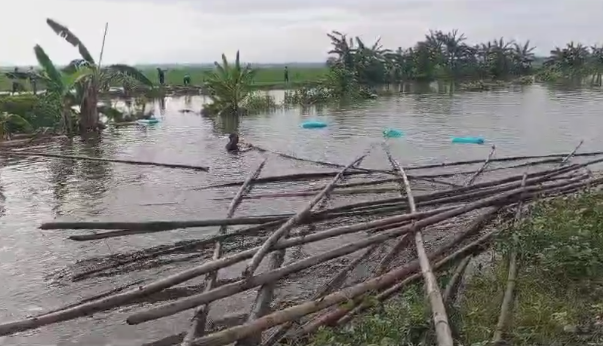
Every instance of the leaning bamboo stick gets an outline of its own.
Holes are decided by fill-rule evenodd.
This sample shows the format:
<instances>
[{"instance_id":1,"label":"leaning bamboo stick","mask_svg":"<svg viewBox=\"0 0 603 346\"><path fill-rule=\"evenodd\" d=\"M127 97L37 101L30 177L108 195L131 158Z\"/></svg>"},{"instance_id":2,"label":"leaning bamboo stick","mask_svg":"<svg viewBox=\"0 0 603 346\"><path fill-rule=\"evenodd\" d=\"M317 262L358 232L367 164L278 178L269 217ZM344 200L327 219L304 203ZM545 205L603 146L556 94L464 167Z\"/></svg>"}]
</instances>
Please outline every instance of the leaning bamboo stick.
<instances>
[{"instance_id":1,"label":"leaning bamboo stick","mask_svg":"<svg viewBox=\"0 0 603 346\"><path fill-rule=\"evenodd\" d=\"M65 155L49 153L30 152L18 151L20 152L10 151L2 151L0 154L11 156L33 156L57 158L61 159L93 161L115 163L119 163L137 165L142 165L164 167L170 168L185 169L201 171L209 171L209 167L178 164L172 164L140 161L119 159L111 159L97 158L85 156Z\"/></svg>"},{"instance_id":2,"label":"leaning bamboo stick","mask_svg":"<svg viewBox=\"0 0 603 346\"><path fill-rule=\"evenodd\" d=\"M513 304L515 293L516 280L518 271L518 264L517 260L518 254L516 249L512 249L509 258L509 265L507 282L498 320L493 336L492 341L492 345L501 345L510 320L511 313L513 309ZM515 226L520 222L523 203L520 201L517 206L516 214L513 223ZM568 158L577 151L577 149L568 156ZM562 166L567 160L564 159L561 163ZM522 184L525 184L525 176ZM577 148L583 143L581 141Z\"/></svg>"},{"instance_id":3,"label":"leaning bamboo stick","mask_svg":"<svg viewBox=\"0 0 603 346\"><path fill-rule=\"evenodd\" d=\"M265 242L257 252L251 259L243 272L243 276L251 276L255 271L267 253L268 253L275 243L283 237L288 235L289 231L305 217L317 203L318 203L333 189L335 185L348 169L368 155L372 149L372 145L364 154L354 160L340 171L333 179L330 183L299 211L284 224L276 230L267 238Z\"/></svg>"},{"instance_id":4,"label":"leaning bamboo stick","mask_svg":"<svg viewBox=\"0 0 603 346\"><path fill-rule=\"evenodd\" d=\"M491 147L491 151L489 155L482 166L476 171L474 175L470 177L464 185L467 186L471 185L485 170L488 166L489 165L496 150L496 148L494 145Z\"/></svg>"},{"instance_id":5,"label":"leaning bamboo stick","mask_svg":"<svg viewBox=\"0 0 603 346\"><path fill-rule=\"evenodd\" d=\"M274 294L275 282L271 282L261 286L257 294L249 315L248 321L252 321L268 313L270 308L270 304L273 299ZM286 248L272 253L270 257L269 270L275 270L281 267L284 263L286 252ZM235 346L253 346L261 343L262 339L261 332L260 334L239 340L236 342ZM318 203L317 210L323 209L334 190L332 189L326 193L322 200ZM360 159L356 160L351 164L350 168L354 168L360 165L366 155L360 157ZM309 232L315 231L314 225L312 222L309 226ZM341 172L346 172L347 167ZM334 189L338 180L333 185Z\"/></svg>"},{"instance_id":6,"label":"leaning bamboo stick","mask_svg":"<svg viewBox=\"0 0 603 346\"><path fill-rule=\"evenodd\" d=\"M424 240L421 230L415 222L411 227L415 234L415 244L423 276L425 283L426 293L430 303L433 315L433 320L439 346L453 346L453 341L446 310L439 287L424 245ZM395 159L391 155L388 148L384 145L385 151L393 169L403 181L411 212L414 213L417 211L409 181L403 169Z\"/></svg>"},{"instance_id":7,"label":"leaning bamboo stick","mask_svg":"<svg viewBox=\"0 0 603 346\"><path fill-rule=\"evenodd\" d=\"M256 275L232 284L226 285L207 293L189 297L176 302L147 310L130 316L126 321L130 324L137 324L175 314L181 311L187 310L206 303L232 295L280 278L313 265L357 251L376 243L395 238L413 231L412 225L397 228L348 244L336 249L292 263L286 267ZM529 197L528 193L540 192L544 188L533 186L517 189L461 206L457 208L417 221L413 226L417 228L425 227L468 212L474 210L494 205L503 201L507 202L515 200L521 192L526 192L525 198ZM349 230L359 226L365 230L367 224L377 228L386 224L379 222L367 222L341 228ZM204 272L198 268L185 271L187 278L193 272L197 275ZM548 189L569 185L564 182L549 185ZM257 251L256 248L236 254L230 257L238 257L246 253ZM207 262L202 267L215 266L217 261ZM176 276L179 280L171 279L178 283L186 275L182 273ZM584 178L580 176L572 181L579 181ZM304 240L317 234L305 236ZM390 218L398 220L401 216ZM283 243L292 240L287 238ZM279 247L277 242L275 249ZM0 336L2 330L0 324Z\"/></svg>"},{"instance_id":8,"label":"leaning bamboo stick","mask_svg":"<svg viewBox=\"0 0 603 346\"><path fill-rule=\"evenodd\" d=\"M209 303L205 305L201 306L196 310L190 327L182 342L181 346L190 346L193 339L198 336L202 336L205 331L205 327L207 316L210 308ZM265 165L267 159L264 159L260 164L247 178L231 202L228 208L226 218L231 218L240 204L244 195L250 191L252 187L253 180L257 178ZM217 270L210 273L206 276L204 293L213 289L216 283L218 271ZM222 255L222 242L216 241L212 260L218 260ZM223 234L227 232L227 226L223 225L219 230L219 234Z\"/></svg>"}]
</instances>

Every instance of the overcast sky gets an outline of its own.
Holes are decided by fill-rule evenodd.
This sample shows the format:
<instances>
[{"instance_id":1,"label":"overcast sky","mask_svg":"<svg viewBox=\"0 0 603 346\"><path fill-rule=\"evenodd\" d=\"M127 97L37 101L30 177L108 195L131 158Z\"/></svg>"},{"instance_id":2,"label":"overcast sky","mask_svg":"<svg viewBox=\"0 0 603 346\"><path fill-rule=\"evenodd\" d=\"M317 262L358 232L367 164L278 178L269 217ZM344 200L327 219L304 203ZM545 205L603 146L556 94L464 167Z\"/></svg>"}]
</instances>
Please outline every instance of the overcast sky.
<instances>
[{"instance_id":1,"label":"overcast sky","mask_svg":"<svg viewBox=\"0 0 603 346\"><path fill-rule=\"evenodd\" d=\"M7 0L0 23L0 65L34 65L33 45L40 44L56 63L65 63L77 56L77 52L48 28L44 20L49 17L67 26L83 40L94 55L99 53L105 21L109 23L105 57L105 62L134 64L143 63L200 63L213 62L224 52L230 57L240 48L242 59L248 62L323 62L330 46L325 33L335 29L353 35L361 36L367 43L380 36L385 47L411 46L430 29L449 30L455 28L466 34L470 42L483 41L503 36L509 39L524 40L530 39L538 48L538 53L546 53L555 46L574 40L588 44L603 43L603 23L600 19L603 9L603 0L320 0L76 0Z\"/></svg>"}]
</instances>

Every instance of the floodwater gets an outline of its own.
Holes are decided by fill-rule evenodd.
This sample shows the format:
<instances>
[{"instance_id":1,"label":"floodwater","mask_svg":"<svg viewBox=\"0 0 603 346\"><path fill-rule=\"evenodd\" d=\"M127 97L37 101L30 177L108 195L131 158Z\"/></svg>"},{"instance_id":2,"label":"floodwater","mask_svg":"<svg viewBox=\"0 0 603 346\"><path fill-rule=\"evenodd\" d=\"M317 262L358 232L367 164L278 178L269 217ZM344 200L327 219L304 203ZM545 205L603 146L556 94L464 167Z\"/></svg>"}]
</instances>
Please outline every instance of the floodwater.
<instances>
[{"instance_id":1,"label":"floodwater","mask_svg":"<svg viewBox=\"0 0 603 346\"><path fill-rule=\"evenodd\" d=\"M85 145L81 143L56 145L46 150L56 153L210 166L210 173L97 162L73 162L43 158L9 159L0 170L0 190L5 198L3 211L0 215L0 322L6 322L59 307L130 281L177 271L176 265L158 270L70 283L49 281L48 276L81 259L196 237L217 230L210 228L174 231L89 242L76 242L65 239L73 231L41 231L36 228L41 222L53 220L109 220L116 221L167 220L187 220L223 217L229 201L212 199L232 197L235 190L194 190L208 184L242 179L261 162L262 154L251 152L236 156L225 153L226 135L236 130L248 141L267 149L305 158L346 164L381 137L382 130L389 127L404 130L405 138L391 141L391 151L402 165L486 158L490 150L489 145L451 145L451 136L482 136L497 147L497 156L568 153L583 139L582 151L603 150L603 94L600 90L578 89L565 90L534 85L493 92L449 94L431 93L382 98L339 109L293 109L242 118L238 121L214 120L178 111L184 108L199 110L203 102L201 97L165 99L163 111L156 106L161 122L154 126L107 129L99 143ZM70 321L0 339L0 345L136 345L183 331L191 312L136 326L129 326L124 323L126 315L141 308L133 306L118 311ZM236 215L270 214L295 211L305 202L301 199L243 202ZM326 169L270 155L263 176ZM306 119L320 119L330 123L327 129L305 130L298 125ZM365 167L388 168L382 156L374 155L364 161ZM217 313L231 312L241 307L225 305Z\"/></svg>"}]
</instances>

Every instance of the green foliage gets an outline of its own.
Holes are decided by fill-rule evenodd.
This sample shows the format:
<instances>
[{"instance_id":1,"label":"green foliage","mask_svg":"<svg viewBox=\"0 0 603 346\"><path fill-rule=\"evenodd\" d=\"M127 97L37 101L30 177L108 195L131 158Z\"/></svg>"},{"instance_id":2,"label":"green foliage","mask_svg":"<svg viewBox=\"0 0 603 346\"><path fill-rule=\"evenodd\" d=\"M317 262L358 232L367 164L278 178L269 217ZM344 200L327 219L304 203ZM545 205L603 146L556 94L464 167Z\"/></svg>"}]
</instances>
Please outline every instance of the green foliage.
<instances>
[{"instance_id":1,"label":"green foliage","mask_svg":"<svg viewBox=\"0 0 603 346\"><path fill-rule=\"evenodd\" d=\"M320 329L307 346L386 346L409 345L418 345L425 331L430 327L430 316L423 299L422 285L413 285L410 289L381 308L378 313L359 317L349 326L338 330Z\"/></svg>"},{"instance_id":2,"label":"green foliage","mask_svg":"<svg viewBox=\"0 0 603 346\"><path fill-rule=\"evenodd\" d=\"M603 315L603 203L603 193L590 191L569 197L557 198L535 204L522 222L515 226L499 226L502 230L492 249L493 253L488 253L473 259L473 263L479 262L484 268L470 267L458 298L449 317L451 324L458 333L456 342L460 345L489 345L496 326L507 281L508 263L507 258L511 250L517 251L519 256L519 272L516 281L516 298L508 338L510 344L521 346L544 345L597 345L603 343L603 327L600 320ZM311 346L352 345L417 345L426 338L424 333L430 328L430 319L421 283L406 289L402 296L394 298L383 306L367 315L358 317L348 326L337 329L321 329L311 340ZM442 288L444 284L446 274L440 277Z\"/></svg>"},{"instance_id":3,"label":"green foliage","mask_svg":"<svg viewBox=\"0 0 603 346\"><path fill-rule=\"evenodd\" d=\"M43 95L33 96L35 95L20 95L16 96L6 96L0 97L0 113L4 113L4 112L17 115L26 120L33 130L44 127L54 127L57 121L58 114L50 108ZM9 120L8 124L10 133L18 133L27 132L30 130L27 125L25 128L22 123L16 122Z\"/></svg>"},{"instance_id":4,"label":"green foliage","mask_svg":"<svg viewBox=\"0 0 603 346\"><path fill-rule=\"evenodd\" d=\"M263 112L268 110L272 110L278 108L279 106L276 102L273 96L271 96L265 92L259 92L251 92L247 97L243 105L244 109L251 114Z\"/></svg>"},{"instance_id":5,"label":"green foliage","mask_svg":"<svg viewBox=\"0 0 603 346\"><path fill-rule=\"evenodd\" d=\"M222 64L215 62L215 69L208 73L205 85L207 89L209 96L212 101L212 105L207 108L210 112L218 115L225 114L242 114L246 112L244 105L250 95L252 90L251 86L254 80L255 72L249 65L242 67L240 61L240 55L237 50L235 61L231 66L223 53L222 58Z\"/></svg>"}]
</instances>

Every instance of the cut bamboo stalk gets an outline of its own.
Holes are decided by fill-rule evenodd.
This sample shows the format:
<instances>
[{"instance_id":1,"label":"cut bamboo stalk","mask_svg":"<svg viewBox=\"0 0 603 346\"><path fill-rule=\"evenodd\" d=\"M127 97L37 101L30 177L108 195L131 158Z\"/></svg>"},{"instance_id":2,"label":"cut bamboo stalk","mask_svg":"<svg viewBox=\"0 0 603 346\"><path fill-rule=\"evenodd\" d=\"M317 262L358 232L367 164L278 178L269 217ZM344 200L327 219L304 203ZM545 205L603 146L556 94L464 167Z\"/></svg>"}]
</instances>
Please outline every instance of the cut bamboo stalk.
<instances>
[{"instance_id":1,"label":"cut bamboo stalk","mask_svg":"<svg viewBox=\"0 0 603 346\"><path fill-rule=\"evenodd\" d=\"M414 221L411 226L415 237L415 245L421 269L425 283L426 294L430 302L437 339L438 346L453 346L453 341L446 310L439 287L424 245L424 241L421 230ZM411 214L417 211L409 181L403 168L399 164L391 155L388 148L384 145L384 149L393 169L403 181L410 208Z\"/></svg>"},{"instance_id":2,"label":"cut bamboo stalk","mask_svg":"<svg viewBox=\"0 0 603 346\"><path fill-rule=\"evenodd\" d=\"M139 231L143 233L158 231L166 231L180 228L199 227L245 224L260 224L277 220L285 216L261 216L256 217L210 220L186 221L162 221L140 222L50 222L42 224L39 228L43 230L66 229L99 229L128 230L119 232ZM454 195L487 187L491 187L494 189L500 188L501 184L522 180L523 175L501 179L497 181L487 182L459 188L436 192L429 194L417 196L416 201L428 200L433 198ZM549 178L573 171L583 167L603 161L603 158L578 165L573 165L564 167L530 174L529 176L533 178L538 177L544 177ZM400 202L404 200L403 198L392 198L376 201L372 201L356 203L340 207L328 209L323 212L334 212L361 207L372 206L390 202ZM514 186L520 186L520 184L515 184ZM296 214L285 214L294 216Z\"/></svg>"},{"instance_id":3,"label":"cut bamboo stalk","mask_svg":"<svg viewBox=\"0 0 603 346\"><path fill-rule=\"evenodd\" d=\"M575 147L573 151L561 160L560 165L563 165L567 163L572 157L576 156L576 154L577 152L584 142L584 140L581 140L577 146Z\"/></svg>"},{"instance_id":4,"label":"cut bamboo stalk","mask_svg":"<svg viewBox=\"0 0 603 346\"><path fill-rule=\"evenodd\" d=\"M252 321L264 315L269 312L271 303L274 297L275 281L262 285L257 294L249 314L248 322ZM272 253L270 257L269 270L275 270L283 266L287 249L283 249ZM235 346L254 346L260 344L262 341L262 334L261 333L239 340L235 344ZM317 210L323 209L332 193L338 181L336 177L331 188L318 203ZM366 156L366 154L353 162L349 168L358 167ZM313 223L308 226L310 232L316 231ZM342 173L349 169L347 167L343 169ZM328 189L329 185L323 188ZM284 237L288 237L287 233Z\"/></svg>"},{"instance_id":5,"label":"cut bamboo stalk","mask_svg":"<svg viewBox=\"0 0 603 346\"><path fill-rule=\"evenodd\" d=\"M513 310L516 281L518 270L517 256L518 256L516 249L513 248L509 257L509 265L507 282L498 320L492 340L492 345L502 345L507 328L510 321L511 314ZM521 201L518 203L513 225L517 225L520 221L523 204ZM567 158L574 154L582 143L582 140L577 148ZM527 171L522 182L525 186ZM561 162L562 166L567 160L565 160ZM514 244L513 246L515 247L518 245Z\"/></svg>"},{"instance_id":6,"label":"cut bamboo stalk","mask_svg":"<svg viewBox=\"0 0 603 346\"><path fill-rule=\"evenodd\" d=\"M113 159L95 158L93 157L83 156L65 155L49 153L29 152L21 151L17 152L13 151L1 151L0 155L17 156L33 156L55 158L73 160L79 160L103 162L118 163L137 165L142 165L162 167L181 169L184 169L209 172L209 167L178 164L172 164L151 162L137 161L133 160Z\"/></svg>"},{"instance_id":7,"label":"cut bamboo stalk","mask_svg":"<svg viewBox=\"0 0 603 346\"><path fill-rule=\"evenodd\" d=\"M199 307L195 312L189 329L181 344L183 346L190 346L193 339L204 334L207 316L211 305L207 304ZM237 208L240 204L244 195L252 189L253 180L258 177L266 163L266 158L260 164L247 178L231 202L228 208L226 217L227 219L232 218ZM205 281L205 287L204 292L207 292L213 289L216 283L218 272L217 270L207 274ZM218 260L222 255L222 242L216 241L212 260ZM220 227L219 234L226 234L228 226L224 225Z\"/></svg>"},{"instance_id":8,"label":"cut bamboo stalk","mask_svg":"<svg viewBox=\"0 0 603 346\"><path fill-rule=\"evenodd\" d=\"M324 198L333 189L335 185L348 169L352 168L352 166L366 157L372 149L372 145L364 154L354 160L340 171L327 186L300 210L285 223L276 230L267 238L265 242L252 258L242 273L244 277L250 277L255 271L260 264L260 263L276 242L278 242L282 237L286 237L292 228L304 218L305 218L312 208Z\"/></svg>"},{"instance_id":9,"label":"cut bamboo stalk","mask_svg":"<svg viewBox=\"0 0 603 346\"><path fill-rule=\"evenodd\" d=\"M465 270L473 257L473 255L469 255L462 260L460 262L455 269L455 270L443 293L443 299L446 305L451 303L456 295L456 291L460 284L464 275Z\"/></svg>"},{"instance_id":10,"label":"cut bamboo stalk","mask_svg":"<svg viewBox=\"0 0 603 346\"><path fill-rule=\"evenodd\" d=\"M168 304L149 309L130 316L126 321L130 324L137 324L175 314L215 300L220 299L281 278L319 263L351 253L376 243L395 238L412 231L414 227L404 226L385 232L381 233L321 254L307 258L276 270L266 272L232 284L226 285L206 293L190 297ZM542 187L524 187L481 200L417 221L413 226L417 228L425 227L468 212L497 204L503 201L509 203L519 198L518 194L522 192L535 192L542 193ZM206 263L202 266L174 275L171 280L181 282L182 277L188 277L193 274L200 275L205 272L200 270L200 267L215 266L220 260ZM366 224L375 227L383 226L383 223L375 221L342 227L344 229L359 227L366 229ZM569 183L563 182L555 184L550 184L548 188L565 186ZM231 257L239 257L245 253L257 251L255 248L233 255ZM315 234L304 237L304 241ZM284 239L284 244L292 239ZM0 325L0 336L2 331L2 325ZM603 181L603 177L598 180ZM524 197L529 197L525 193ZM275 248L279 248L277 243Z\"/></svg>"}]
</instances>

